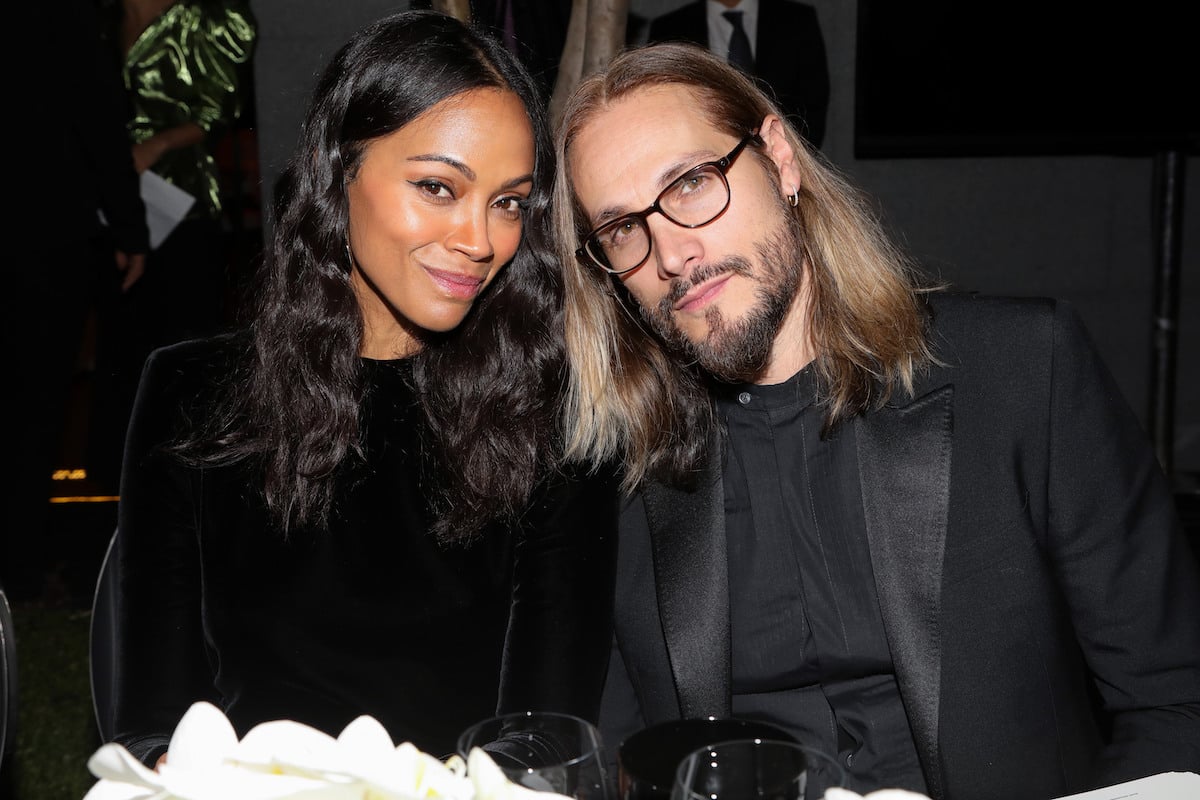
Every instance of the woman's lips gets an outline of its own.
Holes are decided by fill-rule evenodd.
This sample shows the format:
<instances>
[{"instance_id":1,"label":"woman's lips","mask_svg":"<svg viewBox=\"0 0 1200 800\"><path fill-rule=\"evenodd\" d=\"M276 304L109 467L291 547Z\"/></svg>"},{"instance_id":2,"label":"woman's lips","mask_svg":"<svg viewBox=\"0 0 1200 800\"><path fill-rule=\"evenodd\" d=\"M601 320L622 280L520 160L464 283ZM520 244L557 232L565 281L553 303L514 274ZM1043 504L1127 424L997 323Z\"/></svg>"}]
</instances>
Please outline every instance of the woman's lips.
<instances>
[{"instance_id":1,"label":"woman's lips","mask_svg":"<svg viewBox=\"0 0 1200 800\"><path fill-rule=\"evenodd\" d=\"M484 282L483 278L456 272L441 270L425 267L426 271L437 286L451 296L462 299L471 299L478 293Z\"/></svg>"}]
</instances>

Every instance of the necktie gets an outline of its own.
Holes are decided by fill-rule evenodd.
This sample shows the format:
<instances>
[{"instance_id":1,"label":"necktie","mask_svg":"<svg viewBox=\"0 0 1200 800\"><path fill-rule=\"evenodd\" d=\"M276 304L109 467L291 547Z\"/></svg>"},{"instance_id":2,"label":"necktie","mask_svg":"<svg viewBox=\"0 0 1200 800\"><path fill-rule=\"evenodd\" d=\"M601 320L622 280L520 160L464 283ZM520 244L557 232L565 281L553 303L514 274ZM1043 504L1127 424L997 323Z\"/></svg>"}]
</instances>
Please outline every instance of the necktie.
<instances>
[{"instance_id":1,"label":"necktie","mask_svg":"<svg viewBox=\"0 0 1200 800\"><path fill-rule=\"evenodd\" d=\"M725 11L722 15L732 24L733 30L730 42L727 59L730 64L738 67L748 74L753 74L754 61L748 37L742 25L742 11Z\"/></svg>"}]
</instances>

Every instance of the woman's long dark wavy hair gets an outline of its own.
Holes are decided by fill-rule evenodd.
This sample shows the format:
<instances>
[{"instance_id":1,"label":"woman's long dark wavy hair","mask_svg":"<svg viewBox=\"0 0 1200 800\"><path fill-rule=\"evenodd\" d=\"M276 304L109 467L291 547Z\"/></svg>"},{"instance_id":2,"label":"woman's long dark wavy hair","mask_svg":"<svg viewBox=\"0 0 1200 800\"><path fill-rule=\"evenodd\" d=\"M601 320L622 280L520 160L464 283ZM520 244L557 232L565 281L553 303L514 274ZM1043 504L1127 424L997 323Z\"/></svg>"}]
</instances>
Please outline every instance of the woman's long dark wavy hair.
<instances>
[{"instance_id":1,"label":"woman's long dark wavy hair","mask_svg":"<svg viewBox=\"0 0 1200 800\"><path fill-rule=\"evenodd\" d=\"M366 26L335 54L316 85L296 150L275 186L272 233L249 322L250 344L227 395L203 436L184 448L195 463L216 464L255 458L263 462L265 502L284 532L328 521L335 475L345 461L362 458L360 413L366 390L360 355L363 321L350 280L351 266L347 249L348 203L344 187L359 166L368 143L399 129L442 100L473 89L492 87L512 91L523 102L532 123L536 151L533 188L524 217L521 246L455 331L430 337L413 360L413 382L427 421L437 475L430 483L436 515L433 532L444 541L467 540L492 519L518 519L544 469L554 465L559 443L555 420L563 366L560 272L547 239L546 218L553 177L553 155L545 113L536 85L521 65L497 42L451 17L424 10L400 12Z\"/></svg>"}]
</instances>

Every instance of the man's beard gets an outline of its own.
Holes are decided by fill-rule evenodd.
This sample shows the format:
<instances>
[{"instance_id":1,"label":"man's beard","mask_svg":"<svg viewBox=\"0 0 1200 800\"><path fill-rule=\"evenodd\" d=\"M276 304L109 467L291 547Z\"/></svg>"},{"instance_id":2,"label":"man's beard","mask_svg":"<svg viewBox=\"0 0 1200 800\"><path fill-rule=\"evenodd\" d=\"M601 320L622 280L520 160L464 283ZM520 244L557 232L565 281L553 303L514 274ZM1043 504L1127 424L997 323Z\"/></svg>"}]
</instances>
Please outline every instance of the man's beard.
<instances>
[{"instance_id":1,"label":"man's beard","mask_svg":"<svg viewBox=\"0 0 1200 800\"><path fill-rule=\"evenodd\" d=\"M802 245L797 221L788 214L779 229L755 245L759 268L757 276L752 263L742 255L732 256L697 269L690 279L678 278L673 280L666 296L654 307L641 309L642 316L671 349L687 360L696 362L716 379L732 383L750 382L766 368L773 344L801 286L803 275ZM709 333L702 341L692 342L678 326L673 317L673 306L695 286L725 272L746 277L756 282L756 301L739 321L727 322L715 303L704 312Z\"/></svg>"}]
</instances>

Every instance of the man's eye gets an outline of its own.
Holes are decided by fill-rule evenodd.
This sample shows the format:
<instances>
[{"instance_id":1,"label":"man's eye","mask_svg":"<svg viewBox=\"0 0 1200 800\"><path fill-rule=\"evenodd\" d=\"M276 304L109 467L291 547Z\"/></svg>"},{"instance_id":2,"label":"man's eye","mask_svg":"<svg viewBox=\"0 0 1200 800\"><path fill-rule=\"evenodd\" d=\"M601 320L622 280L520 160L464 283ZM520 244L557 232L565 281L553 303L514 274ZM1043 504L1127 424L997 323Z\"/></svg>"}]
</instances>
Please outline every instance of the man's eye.
<instances>
[{"instance_id":1,"label":"man's eye","mask_svg":"<svg viewBox=\"0 0 1200 800\"><path fill-rule=\"evenodd\" d=\"M641 227L639 223L635 220L626 220L614 225L606 233L604 238L608 246L619 247L626 243L631 239L636 237L640 231Z\"/></svg>"},{"instance_id":2,"label":"man's eye","mask_svg":"<svg viewBox=\"0 0 1200 800\"><path fill-rule=\"evenodd\" d=\"M677 182L675 189L674 194L681 197L698 193L704 191L710 183L712 179L711 175L706 172L698 172L686 175Z\"/></svg>"}]
</instances>

